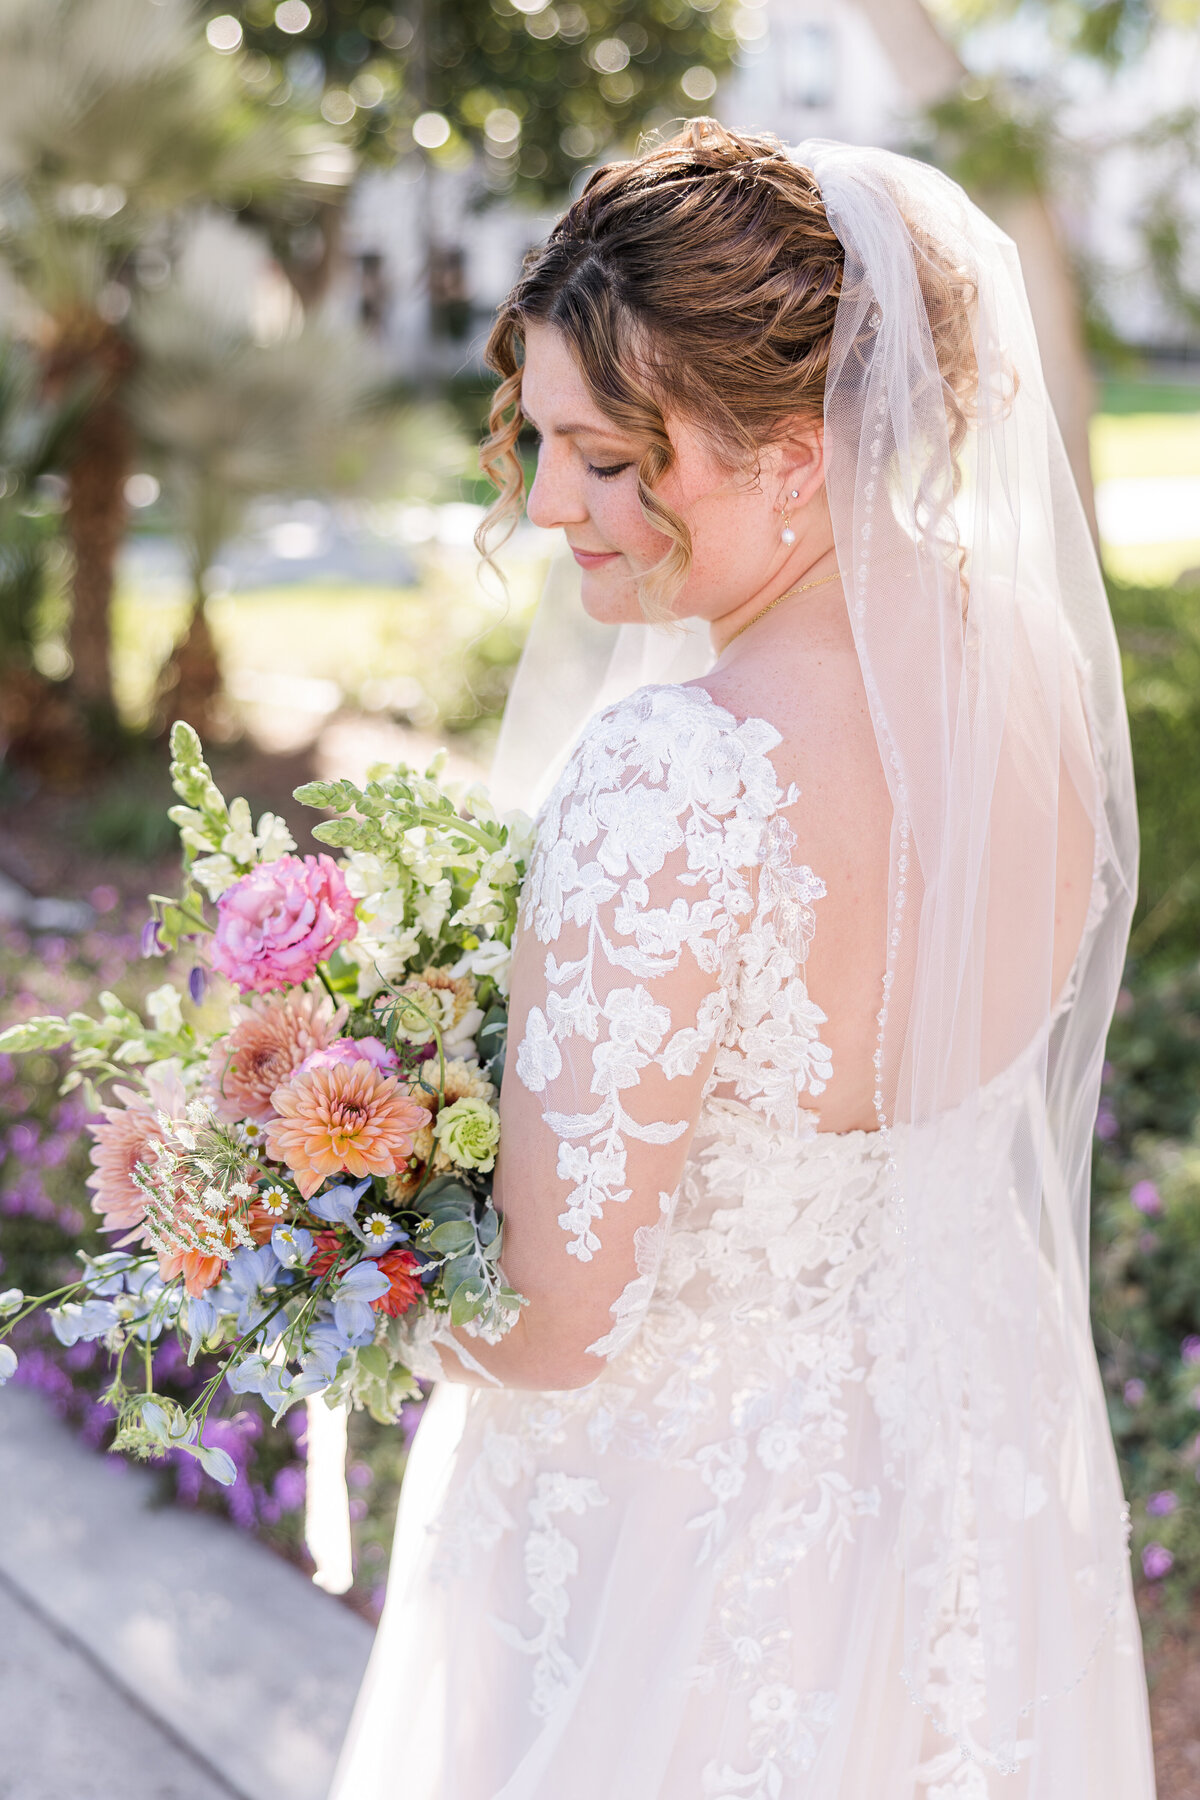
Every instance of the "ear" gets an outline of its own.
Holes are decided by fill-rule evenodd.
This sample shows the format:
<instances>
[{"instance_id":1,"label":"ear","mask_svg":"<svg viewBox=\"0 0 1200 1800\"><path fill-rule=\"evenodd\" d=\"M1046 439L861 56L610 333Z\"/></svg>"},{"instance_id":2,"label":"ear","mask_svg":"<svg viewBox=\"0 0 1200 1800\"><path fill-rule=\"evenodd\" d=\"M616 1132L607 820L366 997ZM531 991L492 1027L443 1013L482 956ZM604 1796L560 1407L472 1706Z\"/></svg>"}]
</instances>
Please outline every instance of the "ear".
<instances>
[{"instance_id":1,"label":"ear","mask_svg":"<svg viewBox=\"0 0 1200 1800\"><path fill-rule=\"evenodd\" d=\"M782 490L781 499L794 509L801 508L814 498L823 486L825 478L824 435L823 421L810 424L797 424L780 447L779 477Z\"/></svg>"}]
</instances>

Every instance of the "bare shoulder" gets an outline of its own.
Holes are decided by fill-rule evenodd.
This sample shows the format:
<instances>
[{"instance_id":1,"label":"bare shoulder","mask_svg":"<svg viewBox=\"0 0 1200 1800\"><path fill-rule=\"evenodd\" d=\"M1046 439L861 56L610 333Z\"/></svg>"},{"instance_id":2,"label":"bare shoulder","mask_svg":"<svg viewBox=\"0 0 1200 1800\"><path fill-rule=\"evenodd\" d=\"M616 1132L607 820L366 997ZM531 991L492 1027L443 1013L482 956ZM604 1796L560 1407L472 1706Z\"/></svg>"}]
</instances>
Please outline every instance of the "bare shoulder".
<instances>
[{"instance_id":1,"label":"bare shoulder","mask_svg":"<svg viewBox=\"0 0 1200 1800\"><path fill-rule=\"evenodd\" d=\"M711 674L701 684L717 704L739 720L755 716L773 726L781 738L771 755L779 785L800 790L785 815L795 834L794 859L818 877L824 892L816 907L817 926L805 970L808 993L824 1014L822 1036L831 1049L833 1074L821 1101L821 1127L833 1131L875 1128L873 1054L885 963L888 884L893 807L854 647L835 641L776 643Z\"/></svg>"},{"instance_id":2,"label":"bare shoulder","mask_svg":"<svg viewBox=\"0 0 1200 1800\"><path fill-rule=\"evenodd\" d=\"M781 741L772 756L782 785L794 782L801 788L800 812L809 831L834 832L851 824L846 815L849 802L860 835L868 814L889 823L891 807L857 656L852 644L822 643L806 647L788 646L788 654L746 656L727 669L717 669L695 685L703 687L715 702L737 719L762 718L780 734Z\"/></svg>"}]
</instances>

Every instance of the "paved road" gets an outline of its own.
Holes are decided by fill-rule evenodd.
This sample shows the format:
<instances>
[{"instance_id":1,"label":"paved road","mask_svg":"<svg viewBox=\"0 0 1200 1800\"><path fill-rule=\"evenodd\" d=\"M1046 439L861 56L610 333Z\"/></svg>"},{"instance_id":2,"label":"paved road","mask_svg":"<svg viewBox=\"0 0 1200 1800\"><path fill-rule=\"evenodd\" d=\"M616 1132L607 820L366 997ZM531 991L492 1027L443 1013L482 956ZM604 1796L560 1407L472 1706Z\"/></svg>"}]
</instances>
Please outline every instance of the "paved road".
<instances>
[{"instance_id":1,"label":"paved road","mask_svg":"<svg viewBox=\"0 0 1200 1800\"><path fill-rule=\"evenodd\" d=\"M10 1386L0 1391L0 1800L322 1800L369 1649L371 1633L365 1623L273 1554L216 1518L152 1504L154 1478L84 1449L34 1393Z\"/></svg>"}]
</instances>

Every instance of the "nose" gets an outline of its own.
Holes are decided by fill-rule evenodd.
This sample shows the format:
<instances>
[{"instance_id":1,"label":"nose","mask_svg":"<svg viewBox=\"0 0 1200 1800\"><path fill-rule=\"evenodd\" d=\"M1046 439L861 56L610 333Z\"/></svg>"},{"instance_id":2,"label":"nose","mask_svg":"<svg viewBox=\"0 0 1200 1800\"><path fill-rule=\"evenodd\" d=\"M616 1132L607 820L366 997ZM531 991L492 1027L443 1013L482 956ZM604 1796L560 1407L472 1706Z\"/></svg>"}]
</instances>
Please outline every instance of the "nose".
<instances>
[{"instance_id":1,"label":"nose","mask_svg":"<svg viewBox=\"0 0 1200 1800\"><path fill-rule=\"evenodd\" d=\"M572 466L574 461L570 454L559 452L557 446L540 446L535 476L527 497L526 510L530 522L543 529L553 529L586 521L589 513L582 492L582 479Z\"/></svg>"}]
</instances>

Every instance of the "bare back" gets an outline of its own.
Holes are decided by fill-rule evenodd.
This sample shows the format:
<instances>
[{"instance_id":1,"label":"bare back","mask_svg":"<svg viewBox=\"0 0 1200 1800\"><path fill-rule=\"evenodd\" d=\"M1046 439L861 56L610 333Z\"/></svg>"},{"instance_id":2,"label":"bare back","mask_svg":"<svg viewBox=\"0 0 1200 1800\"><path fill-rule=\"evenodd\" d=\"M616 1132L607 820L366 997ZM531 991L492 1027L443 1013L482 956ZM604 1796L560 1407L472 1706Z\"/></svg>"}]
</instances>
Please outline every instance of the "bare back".
<instances>
[{"instance_id":1,"label":"bare back","mask_svg":"<svg viewBox=\"0 0 1200 1800\"><path fill-rule=\"evenodd\" d=\"M833 1073L820 1103L820 1129L838 1132L876 1128L873 1062L885 964L889 853L893 807L880 759L843 598L837 594L800 617L798 609L771 631L766 620L742 655L729 654L701 684L735 718L759 717L774 727L783 737L772 758L782 789L795 782L801 797L786 815L797 834L798 854L825 883L826 897L817 904L817 925L806 968L810 995L828 1016L822 1033L830 1048Z\"/></svg>"},{"instance_id":2,"label":"bare back","mask_svg":"<svg viewBox=\"0 0 1200 1800\"><path fill-rule=\"evenodd\" d=\"M836 588L807 608L763 623L745 645L733 644L700 686L735 718L762 718L782 736L772 757L782 789L795 782L800 798L786 814L797 836L798 854L826 884L805 972L809 993L828 1017L822 1033L830 1049L833 1072L820 1102L820 1129L835 1132L876 1129L874 1064L886 965L888 889L893 810L843 596ZM1091 890L1094 837L1089 811L1065 762L1058 783L1058 837L1051 993L1056 1002L1068 978L1083 932ZM1006 873L995 882L987 923L989 981L1001 981L1023 949L1017 846L1007 843L996 854ZM1002 994L985 1011L997 1023L980 1050L983 1079L999 1074L1024 1048L1025 1028L1019 1019L1006 1024ZM1022 779L1014 759L1001 759L999 781ZM1009 806L1007 816L1020 821L1020 804Z\"/></svg>"}]
</instances>

